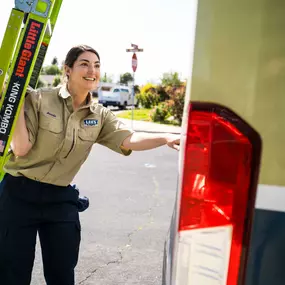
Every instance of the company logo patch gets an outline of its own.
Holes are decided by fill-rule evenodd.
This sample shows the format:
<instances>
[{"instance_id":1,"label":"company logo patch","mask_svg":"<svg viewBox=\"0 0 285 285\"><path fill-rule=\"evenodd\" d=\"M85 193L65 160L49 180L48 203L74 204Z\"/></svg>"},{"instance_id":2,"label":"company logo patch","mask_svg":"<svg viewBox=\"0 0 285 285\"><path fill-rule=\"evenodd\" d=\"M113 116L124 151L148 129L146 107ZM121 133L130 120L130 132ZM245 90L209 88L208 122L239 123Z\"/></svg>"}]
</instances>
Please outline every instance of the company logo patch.
<instances>
[{"instance_id":1,"label":"company logo patch","mask_svg":"<svg viewBox=\"0 0 285 285\"><path fill-rule=\"evenodd\" d=\"M98 120L96 119L85 119L84 122L84 126L97 126L98 124Z\"/></svg>"}]
</instances>

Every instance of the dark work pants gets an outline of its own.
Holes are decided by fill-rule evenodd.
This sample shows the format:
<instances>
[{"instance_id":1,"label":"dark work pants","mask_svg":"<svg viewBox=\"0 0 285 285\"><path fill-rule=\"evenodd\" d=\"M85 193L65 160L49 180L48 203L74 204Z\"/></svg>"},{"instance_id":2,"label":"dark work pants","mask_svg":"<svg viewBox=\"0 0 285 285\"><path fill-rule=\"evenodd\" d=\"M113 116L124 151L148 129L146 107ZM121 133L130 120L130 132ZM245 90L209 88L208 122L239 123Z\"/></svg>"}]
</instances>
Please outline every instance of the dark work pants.
<instances>
[{"instance_id":1,"label":"dark work pants","mask_svg":"<svg viewBox=\"0 0 285 285\"><path fill-rule=\"evenodd\" d=\"M74 285L74 269L77 264L80 240L80 225L77 206L78 194L71 186L63 187L42 183L22 177L16 177L6 174L0 185L0 285L26 285L30 284L35 252L36 237L38 232L41 245L43 261L44 273L47 285Z\"/></svg>"}]
</instances>

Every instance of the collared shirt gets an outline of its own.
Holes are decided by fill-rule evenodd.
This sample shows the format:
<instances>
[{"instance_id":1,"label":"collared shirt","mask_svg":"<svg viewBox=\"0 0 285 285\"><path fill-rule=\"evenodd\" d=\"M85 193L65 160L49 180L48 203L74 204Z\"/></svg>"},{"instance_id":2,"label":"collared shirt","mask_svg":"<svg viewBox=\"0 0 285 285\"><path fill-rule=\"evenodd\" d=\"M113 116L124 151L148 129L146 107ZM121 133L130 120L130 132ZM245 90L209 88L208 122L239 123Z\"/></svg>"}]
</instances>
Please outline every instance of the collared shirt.
<instances>
[{"instance_id":1,"label":"collared shirt","mask_svg":"<svg viewBox=\"0 0 285 285\"><path fill-rule=\"evenodd\" d=\"M87 104L74 111L72 105L72 99L65 85L61 87L51 88L46 88L29 91L25 101L25 114L26 124L29 135L29 139L33 146L26 156L17 157L13 153L3 169L8 173L14 176L24 176L37 181L63 186L67 186L73 179L88 156L94 143L98 143L109 148L114 151L124 155L128 155L132 152L121 147L125 138L132 134L132 131L119 121L111 111L95 102L91 94L88 95Z\"/></svg>"}]
</instances>

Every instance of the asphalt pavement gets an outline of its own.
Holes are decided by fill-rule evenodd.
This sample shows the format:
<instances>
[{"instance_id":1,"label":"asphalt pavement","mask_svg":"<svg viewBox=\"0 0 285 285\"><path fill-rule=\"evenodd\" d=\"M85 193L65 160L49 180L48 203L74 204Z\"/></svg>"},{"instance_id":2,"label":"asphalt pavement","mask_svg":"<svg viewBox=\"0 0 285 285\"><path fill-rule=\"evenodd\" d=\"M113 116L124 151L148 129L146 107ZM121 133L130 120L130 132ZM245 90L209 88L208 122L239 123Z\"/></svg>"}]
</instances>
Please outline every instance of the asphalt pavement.
<instances>
[{"instance_id":1,"label":"asphalt pavement","mask_svg":"<svg viewBox=\"0 0 285 285\"><path fill-rule=\"evenodd\" d=\"M81 194L90 198L90 206L87 211L80 213L82 242L81 240L79 261L76 270L76 285L161 285L164 243L170 223L176 195L178 159L178 152L166 146L143 152L137 151L126 157L111 151L106 147L96 144L74 180L80 190ZM38 241L34 271L31 285L46 285L43 275L40 246Z\"/></svg>"}]
</instances>

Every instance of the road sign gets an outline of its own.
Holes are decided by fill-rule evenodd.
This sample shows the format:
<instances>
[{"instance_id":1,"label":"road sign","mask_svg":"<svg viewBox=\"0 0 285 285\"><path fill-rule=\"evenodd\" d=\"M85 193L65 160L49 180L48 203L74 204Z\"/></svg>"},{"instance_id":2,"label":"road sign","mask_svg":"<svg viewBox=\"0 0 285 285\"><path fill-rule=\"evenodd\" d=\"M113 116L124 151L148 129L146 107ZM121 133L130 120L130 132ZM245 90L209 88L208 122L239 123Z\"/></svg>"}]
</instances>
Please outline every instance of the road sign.
<instances>
[{"instance_id":1,"label":"road sign","mask_svg":"<svg viewBox=\"0 0 285 285\"><path fill-rule=\"evenodd\" d=\"M134 52L132 59L132 66L133 72L135 72L137 68L137 58L135 53Z\"/></svg>"},{"instance_id":2,"label":"road sign","mask_svg":"<svg viewBox=\"0 0 285 285\"><path fill-rule=\"evenodd\" d=\"M131 45L134 49L138 49L138 45L132 44Z\"/></svg>"},{"instance_id":3,"label":"road sign","mask_svg":"<svg viewBox=\"0 0 285 285\"><path fill-rule=\"evenodd\" d=\"M135 48L133 49L126 49L127 52L143 52L143 49L138 49L140 48L136 49Z\"/></svg>"}]
</instances>

